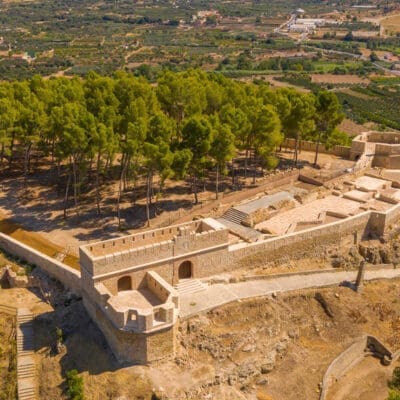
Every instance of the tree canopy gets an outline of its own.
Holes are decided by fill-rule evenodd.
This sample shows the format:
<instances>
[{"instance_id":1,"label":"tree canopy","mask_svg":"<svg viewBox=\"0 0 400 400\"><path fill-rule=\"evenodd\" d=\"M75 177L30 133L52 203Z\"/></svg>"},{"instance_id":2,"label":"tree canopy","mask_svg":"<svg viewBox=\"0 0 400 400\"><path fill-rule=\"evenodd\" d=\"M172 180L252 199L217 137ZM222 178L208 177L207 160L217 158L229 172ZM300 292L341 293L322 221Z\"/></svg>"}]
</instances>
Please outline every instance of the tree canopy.
<instances>
[{"instance_id":1,"label":"tree canopy","mask_svg":"<svg viewBox=\"0 0 400 400\"><path fill-rule=\"evenodd\" d=\"M17 159L23 159L23 172L27 186L33 153L47 164L65 195L64 210L65 217L72 195L74 207L78 206L82 192L95 189L97 213L101 213L102 186L108 179L118 176L120 184L117 199L118 204L128 181L146 177L147 217L150 221L149 209L154 197L153 177L158 175L161 189L165 180L169 178L181 179L191 177L194 200L198 202L197 191L198 179L214 175L216 194L218 198L220 174L226 174L228 164L239 151L245 153L246 169L251 160L268 169L276 167L275 151L285 138L292 137L297 141L305 135L316 137L318 141L341 140L335 129L341 118L340 107L335 95L326 91L316 95L285 88L273 91L265 84L257 85L235 81L218 74L193 70L178 73L163 72L155 85L142 78L120 71L107 78L91 71L85 79L50 78L46 80L37 75L26 82L0 82L0 169L10 168Z\"/></svg>"}]
</instances>

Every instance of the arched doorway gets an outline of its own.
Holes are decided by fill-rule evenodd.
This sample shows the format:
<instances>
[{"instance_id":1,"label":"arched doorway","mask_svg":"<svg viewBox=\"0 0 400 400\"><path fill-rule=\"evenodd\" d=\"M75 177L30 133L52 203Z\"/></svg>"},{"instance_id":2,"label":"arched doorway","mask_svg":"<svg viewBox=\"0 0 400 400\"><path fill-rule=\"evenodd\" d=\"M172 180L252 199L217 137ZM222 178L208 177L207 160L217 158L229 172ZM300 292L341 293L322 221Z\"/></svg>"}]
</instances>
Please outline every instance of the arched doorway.
<instances>
[{"instance_id":1,"label":"arched doorway","mask_svg":"<svg viewBox=\"0 0 400 400\"><path fill-rule=\"evenodd\" d=\"M119 279L117 283L118 291L118 292L123 291L132 290L132 284L131 277L129 276L124 276Z\"/></svg>"},{"instance_id":2,"label":"arched doorway","mask_svg":"<svg viewBox=\"0 0 400 400\"><path fill-rule=\"evenodd\" d=\"M178 272L179 280L184 279L188 279L192 277L192 263L189 261L184 261L184 262L180 264Z\"/></svg>"}]
</instances>

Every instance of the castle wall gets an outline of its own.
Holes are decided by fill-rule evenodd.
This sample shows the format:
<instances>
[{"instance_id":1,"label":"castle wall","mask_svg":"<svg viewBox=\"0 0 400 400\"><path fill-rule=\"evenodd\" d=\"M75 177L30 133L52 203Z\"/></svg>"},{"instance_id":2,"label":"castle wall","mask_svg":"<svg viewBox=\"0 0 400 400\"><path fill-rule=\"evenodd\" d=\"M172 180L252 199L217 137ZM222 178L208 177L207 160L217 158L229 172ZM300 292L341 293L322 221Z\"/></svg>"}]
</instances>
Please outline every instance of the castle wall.
<instances>
[{"instance_id":1,"label":"castle wall","mask_svg":"<svg viewBox=\"0 0 400 400\"><path fill-rule=\"evenodd\" d=\"M42 269L52 277L56 279L69 289L75 293L80 294L81 283L80 278L81 275L79 271L72 268L55 259L48 256L24 244L5 234L0 233L0 248L7 253L14 255L25 261Z\"/></svg>"},{"instance_id":2,"label":"castle wall","mask_svg":"<svg viewBox=\"0 0 400 400\"><path fill-rule=\"evenodd\" d=\"M203 221L199 220L200 221L193 221L185 224L170 226L165 228L161 228L122 237L107 240L85 246L87 247L93 257L97 257L111 253L115 253L142 247L158 242L169 241L175 236L178 235L181 229L186 227L195 232L202 230Z\"/></svg>"},{"instance_id":3,"label":"castle wall","mask_svg":"<svg viewBox=\"0 0 400 400\"><path fill-rule=\"evenodd\" d=\"M149 334L142 334L121 330L114 326L99 307L91 301L89 296L84 295L84 305L90 316L102 332L106 339L113 353L119 362L123 364L147 364L152 362L169 358L175 354L175 340L177 328L177 324L168 328Z\"/></svg>"},{"instance_id":4,"label":"castle wall","mask_svg":"<svg viewBox=\"0 0 400 400\"><path fill-rule=\"evenodd\" d=\"M346 247L351 247L355 242L368 233L367 229L370 217L370 212L368 211L346 219L306 230L302 232L294 233L280 237L268 239L263 241L245 245L234 245L230 247L229 254L230 258L229 262L232 268L239 267L263 265L267 262L279 259L292 258L300 258L314 253L321 250L322 246L333 245L341 248Z\"/></svg>"},{"instance_id":5,"label":"castle wall","mask_svg":"<svg viewBox=\"0 0 400 400\"><path fill-rule=\"evenodd\" d=\"M153 243L142 247L130 249L97 257L90 257L87 247L80 248L80 253L81 267L86 269L89 273L95 277L120 271L122 269L139 269L153 263L164 263L169 264L169 260L188 254L227 244L229 237L229 233L227 229L222 229L218 230L209 230L196 233L188 231L175 236L174 240L163 241L158 243ZM169 282L161 273L160 275Z\"/></svg>"},{"instance_id":6,"label":"castle wall","mask_svg":"<svg viewBox=\"0 0 400 400\"><path fill-rule=\"evenodd\" d=\"M374 348L374 355L380 357L387 356L392 359L392 352L376 338L369 335L365 335L356 341L336 358L329 366L324 376L321 389L320 400L325 400L328 396L329 388L332 382L339 380L342 377L352 368L369 354L365 352L372 345Z\"/></svg>"},{"instance_id":7,"label":"castle wall","mask_svg":"<svg viewBox=\"0 0 400 400\"><path fill-rule=\"evenodd\" d=\"M339 157L348 158L350 157L350 147L336 145L331 148L327 148L322 142L319 145L318 151L321 153L331 154L339 156ZM316 152L317 142L306 141L302 140L298 147L305 151L311 151ZM288 138L283 142L282 147L291 149L295 149L295 139Z\"/></svg>"}]
</instances>

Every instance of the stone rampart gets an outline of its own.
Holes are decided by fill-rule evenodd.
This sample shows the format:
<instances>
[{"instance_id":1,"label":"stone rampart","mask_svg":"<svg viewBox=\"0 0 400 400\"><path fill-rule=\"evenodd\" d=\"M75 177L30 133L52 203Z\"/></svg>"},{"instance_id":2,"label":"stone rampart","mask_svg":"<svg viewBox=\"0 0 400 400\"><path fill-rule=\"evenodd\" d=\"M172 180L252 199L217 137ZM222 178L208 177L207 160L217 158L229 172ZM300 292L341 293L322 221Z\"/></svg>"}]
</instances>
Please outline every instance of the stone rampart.
<instances>
[{"instance_id":1,"label":"stone rampart","mask_svg":"<svg viewBox=\"0 0 400 400\"><path fill-rule=\"evenodd\" d=\"M323 143L320 143L318 151L321 153L331 154L339 156L339 157L348 158L350 157L350 147L336 145L328 149ZM317 142L306 141L302 140L299 144L299 149L306 151L311 151L316 152ZM282 147L293 149L295 148L295 139L288 138L283 142Z\"/></svg>"},{"instance_id":2,"label":"stone rampart","mask_svg":"<svg viewBox=\"0 0 400 400\"><path fill-rule=\"evenodd\" d=\"M147 286L160 300L164 302L169 301L173 302L176 307L179 307L179 299L178 292L169 284L156 273L153 271L148 271L146 275L146 280Z\"/></svg>"},{"instance_id":3,"label":"stone rampart","mask_svg":"<svg viewBox=\"0 0 400 400\"><path fill-rule=\"evenodd\" d=\"M175 353L175 341L177 324L168 325L152 333L137 333L129 330L117 329L114 322L109 319L100 306L92 302L88 296L83 296L84 305L90 316L96 323L107 339L107 341L118 361L123 364L147 364L156 361L172 357Z\"/></svg>"},{"instance_id":4,"label":"stone rampart","mask_svg":"<svg viewBox=\"0 0 400 400\"><path fill-rule=\"evenodd\" d=\"M158 264L168 263L174 260L174 259L219 246L227 246L229 238L229 232L227 229L207 230L196 232L186 229L185 228L186 224L173 239L151 244L141 247L132 248L117 252L95 257L91 257L90 249L94 246L84 246L80 248L80 255L81 267L94 277L115 273L124 269L141 269L153 263ZM203 228L209 228L206 224ZM97 247L102 244L96 244Z\"/></svg>"},{"instance_id":5,"label":"stone rampart","mask_svg":"<svg viewBox=\"0 0 400 400\"><path fill-rule=\"evenodd\" d=\"M326 400L330 386L333 381L337 381L366 356L371 355L381 358L386 355L390 359L394 358L392 352L388 349L376 338L372 336L366 335L357 340L348 348L339 355L329 366L324 376L320 396L320 400Z\"/></svg>"},{"instance_id":6,"label":"stone rampart","mask_svg":"<svg viewBox=\"0 0 400 400\"><path fill-rule=\"evenodd\" d=\"M202 229L202 221L195 221L184 224L172 226L165 228L156 229L131 235L113 239L111 239L84 246L91 255L91 257L97 257L112 253L121 252L135 248L141 248L154 243L157 242L169 241L179 234L182 229L190 228L190 230L195 232Z\"/></svg>"},{"instance_id":7,"label":"stone rampart","mask_svg":"<svg viewBox=\"0 0 400 400\"><path fill-rule=\"evenodd\" d=\"M46 255L24 244L5 234L0 233L0 248L7 253L14 255L27 262L38 267L44 271L49 275L62 283L66 287L75 293L80 294L81 289L80 276L80 272L62 263L57 260Z\"/></svg>"},{"instance_id":8,"label":"stone rampart","mask_svg":"<svg viewBox=\"0 0 400 400\"><path fill-rule=\"evenodd\" d=\"M354 242L354 234L357 233L357 237L361 237L365 235L370 217L370 212L368 211L345 219L320 226L314 227L300 232L296 232L283 236L273 238L245 245L240 244L230 246L229 251L231 257L230 264L238 266L246 266L250 261L253 265L262 264L274 260L288 257L295 258L300 258L306 253L312 252L324 245L333 244L340 246L351 246Z\"/></svg>"}]
</instances>

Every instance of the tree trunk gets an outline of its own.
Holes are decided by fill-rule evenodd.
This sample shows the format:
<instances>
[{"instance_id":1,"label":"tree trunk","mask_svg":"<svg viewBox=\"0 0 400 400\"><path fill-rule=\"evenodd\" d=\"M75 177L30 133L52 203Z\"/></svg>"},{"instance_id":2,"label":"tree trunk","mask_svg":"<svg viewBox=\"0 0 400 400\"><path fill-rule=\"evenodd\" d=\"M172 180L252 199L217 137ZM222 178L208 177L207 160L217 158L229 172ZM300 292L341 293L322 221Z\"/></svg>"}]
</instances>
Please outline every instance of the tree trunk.
<instances>
[{"instance_id":1,"label":"tree trunk","mask_svg":"<svg viewBox=\"0 0 400 400\"><path fill-rule=\"evenodd\" d=\"M31 143L26 147L24 157L24 186L26 192L27 190L27 179L29 163L29 158L32 145L32 143Z\"/></svg>"},{"instance_id":2,"label":"tree trunk","mask_svg":"<svg viewBox=\"0 0 400 400\"><path fill-rule=\"evenodd\" d=\"M151 192L151 187L152 173L150 169L147 174L146 196L146 212L147 226L150 227L150 212Z\"/></svg>"},{"instance_id":3,"label":"tree trunk","mask_svg":"<svg viewBox=\"0 0 400 400\"><path fill-rule=\"evenodd\" d=\"M321 133L319 133L318 136L318 140L317 140L315 156L314 161L314 166L317 166L317 162L319 153L319 147L320 143Z\"/></svg>"},{"instance_id":4,"label":"tree trunk","mask_svg":"<svg viewBox=\"0 0 400 400\"><path fill-rule=\"evenodd\" d=\"M294 163L297 167L298 157L298 145L299 137L297 132L296 134L295 141L294 158Z\"/></svg>"},{"instance_id":5,"label":"tree trunk","mask_svg":"<svg viewBox=\"0 0 400 400\"><path fill-rule=\"evenodd\" d=\"M68 218L67 217L67 207L69 190L70 186L71 178L71 165L69 165L68 172L67 184L66 187L64 199L64 212L63 210L64 219Z\"/></svg>"},{"instance_id":6,"label":"tree trunk","mask_svg":"<svg viewBox=\"0 0 400 400\"><path fill-rule=\"evenodd\" d=\"M4 142L3 144L2 142L1 146L0 161L0 168L3 169L3 162L5 150Z\"/></svg>"},{"instance_id":7,"label":"tree trunk","mask_svg":"<svg viewBox=\"0 0 400 400\"><path fill-rule=\"evenodd\" d=\"M120 172L119 187L117 201L117 210L118 224L120 230L121 228L121 223L120 204L122 191L122 187L125 171L126 171L127 161L125 157L123 157L124 163L124 165L122 165L121 174Z\"/></svg>"},{"instance_id":8,"label":"tree trunk","mask_svg":"<svg viewBox=\"0 0 400 400\"><path fill-rule=\"evenodd\" d=\"M217 162L216 171L216 198L218 201L219 197L219 165Z\"/></svg>"},{"instance_id":9,"label":"tree trunk","mask_svg":"<svg viewBox=\"0 0 400 400\"><path fill-rule=\"evenodd\" d=\"M100 168L101 154L99 150L97 158L96 173L96 199L97 211L98 215L101 215L100 202L100 187L99 189L100 181L99 174L100 176Z\"/></svg>"},{"instance_id":10,"label":"tree trunk","mask_svg":"<svg viewBox=\"0 0 400 400\"><path fill-rule=\"evenodd\" d=\"M257 166L257 161L256 154L255 150L254 150L252 158L253 164L253 182L252 180L253 186L256 182Z\"/></svg>"},{"instance_id":11,"label":"tree trunk","mask_svg":"<svg viewBox=\"0 0 400 400\"><path fill-rule=\"evenodd\" d=\"M76 160L75 155L72 159L73 180L73 189L74 203L75 209L78 215L78 211L77 209L78 205L77 194L77 177L76 164Z\"/></svg>"},{"instance_id":12,"label":"tree trunk","mask_svg":"<svg viewBox=\"0 0 400 400\"><path fill-rule=\"evenodd\" d=\"M246 180L247 177L247 173L248 159L248 149L246 149L245 156L245 172L244 176Z\"/></svg>"},{"instance_id":13,"label":"tree trunk","mask_svg":"<svg viewBox=\"0 0 400 400\"><path fill-rule=\"evenodd\" d=\"M150 206L152 205L153 201L154 192L153 187L153 172L151 169L150 173L150 177L149 186L150 184L149 193L149 202Z\"/></svg>"},{"instance_id":14,"label":"tree trunk","mask_svg":"<svg viewBox=\"0 0 400 400\"><path fill-rule=\"evenodd\" d=\"M196 174L194 174L193 177L193 188L194 194L195 204L198 204L198 198L197 187Z\"/></svg>"},{"instance_id":15,"label":"tree trunk","mask_svg":"<svg viewBox=\"0 0 400 400\"><path fill-rule=\"evenodd\" d=\"M12 132L12 135L10 145L10 151L9 162L9 166L10 168L13 160L13 154L15 138L15 132Z\"/></svg>"}]
</instances>

